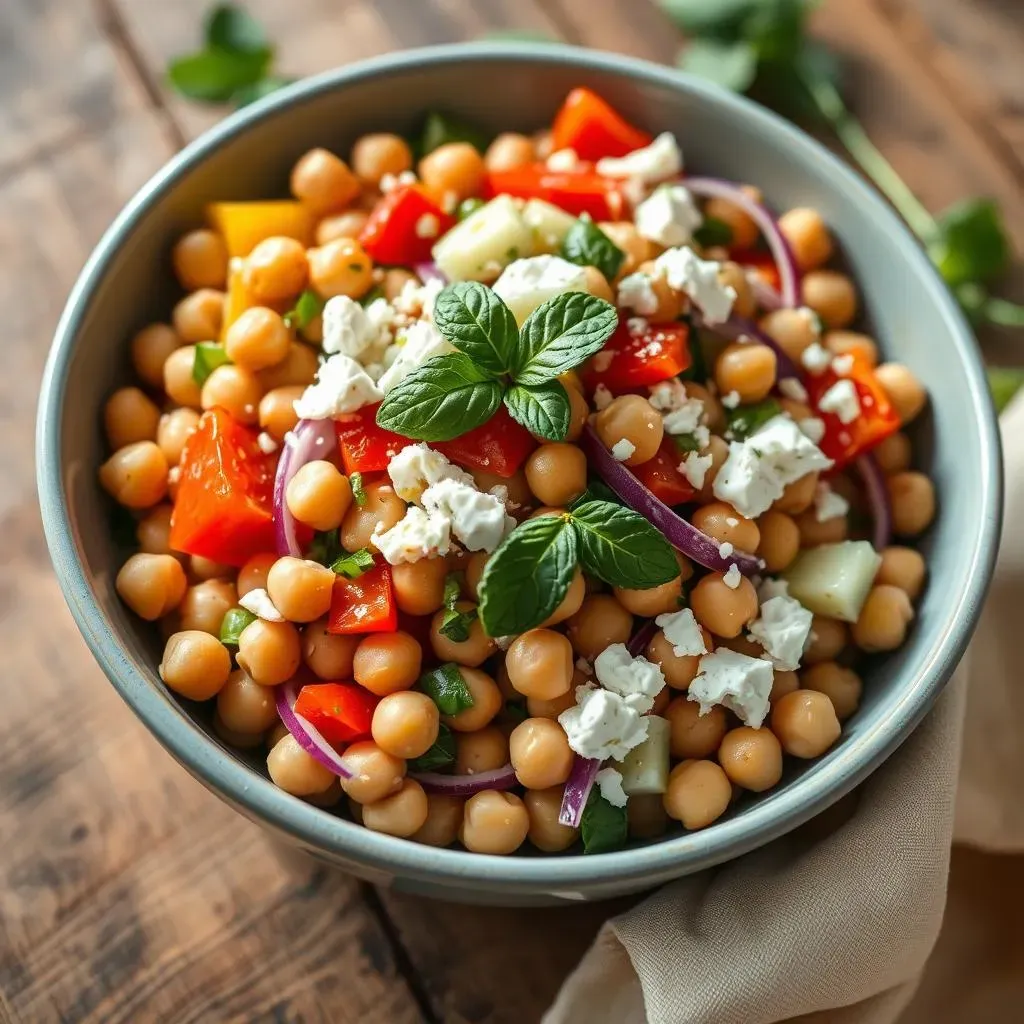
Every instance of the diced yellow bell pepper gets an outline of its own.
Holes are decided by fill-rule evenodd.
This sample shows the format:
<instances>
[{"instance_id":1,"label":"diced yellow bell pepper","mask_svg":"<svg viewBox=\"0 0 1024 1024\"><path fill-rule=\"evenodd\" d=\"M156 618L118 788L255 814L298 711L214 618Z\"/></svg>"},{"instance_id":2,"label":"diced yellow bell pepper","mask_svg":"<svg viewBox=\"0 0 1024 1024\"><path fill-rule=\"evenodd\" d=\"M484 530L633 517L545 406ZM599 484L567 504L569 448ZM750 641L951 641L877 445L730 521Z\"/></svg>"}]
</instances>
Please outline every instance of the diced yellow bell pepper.
<instances>
[{"instance_id":1,"label":"diced yellow bell pepper","mask_svg":"<svg viewBox=\"0 0 1024 1024\"><path fill-rule=\"evenodd\" d=\"M220 202L208 204L207 215L210 223L222 234L230 257L246 257L258 243L269 237L282 236L296 239L308 248L313 242L314 220L310 211L299 202L290 200L235 202Z\"/></svg>"},{"instance_id":2,"label":"diced yellow bell pepper","mask_svg":"<svg viewBox=\"0 0 1024 1024\"><path fill-rule=\"evenodd\" d=\"M244 268L242 264L237 263L230 268L228 279L222 324L221 341L225 341L228 329L247 309L259 305L244 285Z\"/></svg>"}]
</instances>

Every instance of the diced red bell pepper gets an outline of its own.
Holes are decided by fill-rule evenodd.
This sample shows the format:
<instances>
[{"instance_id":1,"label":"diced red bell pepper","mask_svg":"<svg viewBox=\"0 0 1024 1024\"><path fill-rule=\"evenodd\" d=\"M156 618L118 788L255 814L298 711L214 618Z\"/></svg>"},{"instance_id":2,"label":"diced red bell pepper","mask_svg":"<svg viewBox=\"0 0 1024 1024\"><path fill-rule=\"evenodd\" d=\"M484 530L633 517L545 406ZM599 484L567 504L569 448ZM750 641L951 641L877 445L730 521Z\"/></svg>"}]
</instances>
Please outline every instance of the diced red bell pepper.
<instances>
[{"instance_id":1,"label":"diced red bell pepper","mask_svg":"<svg viewBox=\"0 0 1024 1024\"><path fill-rule=\"evenodd\" d=\"M730 251L730 260L744 267L754 271L762 281L778 292L781 287L781 278L776 262L770 252L754 249Z\"/></svg>"},{"instance_id":2,"label":"diced red bell pepper","mask_svg":"<svg viewBox=\"0 0 1024 1024\"><path fill-rule=\"evenodd\" d=\"M180 462L181 476L171 518L170 545L174 550L207 558L220 563L240 566L253 555L275 549L272 503L274 460L262 452L257 443L257 432L237 423L224 409L215 408L204 413L185 445Z\"/></svg>"},{"instance_id":3,"label":"diced red bell pepper","mask_svg":"<svg viewBox=\"0 0 1024 1024\"><path fill-rule=\"evenodd\" d=\"M640 329L631 328L627 320L623 320L604 348L585 363L581 371L581 378L588 389L592 390L602 384L615 395L623 394L673 378L689 367L691 360L689 345L689 327L686 323L648 324Z\"/></svg>"},{"instance_id":4,"label":"diced red bell pepper","mask_svg":"<svg viewBox=\"0 0 1024 1024\"><path fill-rule=\"evenodd\" d=\"M831 367L819 375L808 374L805 383L814 412L825 423L825 434L818 447L835 462L835 470L839 470L898 430L900 425L899 418L869 363L862 355L852 352L842 358L851 361L850 369L841 375ZM861 413L850 423L844 424L836 413L821 411L820 403L825 394L838 382L844 378L850 380L857 394Z\"/></svg>"},{"instance_id":5,"label":"diced red bell pepper","mask_svg":"<svg viewBox=\"0 0 1024 1024\"><path fill-rule=\"evenodd\" d=\"M335 744L344 744L369 736L373 712L380 698L352 682L326 682L305 685L300 689L293 711L315 727L328 742Z\"/></svg>"},{"instance_id":6,"label":"diced red bell pepper","mask_svg":"<svg viewBox=\"0 0 1024 1024\"><path fill-rule=\"evenodd\" d=\"M374 567L353 580L339 575L334 584L327 632L334 634L359 634L375 632L393 632L397 627L397 609L389 565L379 555Z\"/></svg>"},{"instance_id":7,"label":"diced red bell pepper","mask_svg":"<svg viewBox=\"0 0 1024 1024\"><path fill-rule=\"evenodd\" d=\"M385 470L391 457L413 442L409 439L379 427L375 421L380 402L343 415L336 420L335 427L346 475L355 472L367 473Z\"/></svg>"},{"instance_id":8,"label":"diced red bell pepper","mask_svg":"<svg viewBox=\"0 0 1024 1024\"><path fill-rule=\"evenodd\" d=\"M626 121L603 99L589 89L580 87L571 91L554 119L552 130L554 150L573 149L581 159L595 161L603 157L620 157L650 144L653 136Z\"/></svg>"},{"instance_id":9,"label":"diced red bell pepper","mask_svg":"<svg viewBox=\"0 0 1024 1024\"><path fill-rule=\"evenodd\" d=\"M673 506L691 501L696 492L686 477L677 468L685 458L670 437L666 435L658 451L652 459L631 468L636 477L660 500L666 505Z\"/></svg>"},{"instance_id":10,"label":"diced red bell pepper","mask_svg":"<svg viewBox=\"0 0 1024 1024\"><path fill-rule=\"evenodd\" d=\"M507 478L514 475L537 445L530 433L510 416L502 404L492 418L480 426L453 440L437 443L433 446L452 461L466 468L483 470Z\"/></svg>"},{"instance_id":11,"label":"diced red bell pepper","mask_svg":"<svg viewBox=\"0 0 1024 1024\"><path fill-rule=\"evenodd\" d=\"M376 263L390 265L405 265L430 260L432 247L440 237L454 225L455 218L441 209L419 184L396 187L381 199L374 208L359 237L359 242Z\"/></svg>"},{"instance_id":12,"label":"diced red bell pepper","mask_svg":"<svg viewBox=\"0 0 1024 1024\"><path fill-rule=\"evenodd\" d=\"M577 217L585 213L597 221L621 220L627 207L622 182L596 174L591 164L583 164L571 171L552 171L542 162L490 173L486 179L485 192L488 197L505 194L524 199L537 198L548 202Z\"/></svg>"}]
</instances>

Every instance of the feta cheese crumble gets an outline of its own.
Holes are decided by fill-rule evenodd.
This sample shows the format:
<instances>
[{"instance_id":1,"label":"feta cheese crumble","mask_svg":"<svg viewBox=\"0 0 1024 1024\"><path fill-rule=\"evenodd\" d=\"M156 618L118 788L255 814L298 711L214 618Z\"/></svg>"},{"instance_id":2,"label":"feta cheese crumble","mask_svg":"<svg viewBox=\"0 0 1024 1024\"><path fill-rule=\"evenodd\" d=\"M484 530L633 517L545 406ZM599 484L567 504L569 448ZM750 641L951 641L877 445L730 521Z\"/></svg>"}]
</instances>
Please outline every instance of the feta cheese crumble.
<instances>
[{"instance_id":1,"label":"feta cheese crumble","mask_svg":"<svg viewBox=\"0 0 1024 1024\"><path fill-rule=\"evenodd\" d=\"M381 393L386 394L409 375L415 369L432 357L451 353L456 350L443 338L431 322L419 319L400 332L396 343L389 352L388 357L390 361L387 369L378 381Z\"/></svg>"},{"instance_id":2,"label":"feta cheese crumble","mask_svg":"<svg viewBox=\"0 0 1024 1024\"><path fill-rule=\"evenodd\" d=\"M331 298L326 304L323 311L323 332L322 349L327 354L342 353L355 359L362 355L377 339L379 332L362 305L344 294Z\"/></svg>"},{"instance_id":3,"label":"feta cheese crumble","mask_svg":"<svg viewBox=\"0 0 1024 1024\"><path fill-rule=\"evenodd\" d=\"M637 206L634 212L635 227L640 236L666 247L682 246L692 241L693 233L703 224L703 217L688 189L682 185L667 185L659 187L646 199Z\"/></svg>"},{"instance_id":4,"label":"feta cheese crumble","mask_svg":"<svg viewBox=\"0 0 1024 1024\"><path fill-rule=\"evenodd\" d=\"M629 799L623 789L623 778L621 772L610 766L600 770L595 777L595 782L599 789L601 796L615 807L625 807Z\"/></svg>"},{"instance_id":5,"label":"feta cheese crumble","mask_svg":"<svg viewBox=\"0 0 1024 1024\"><path fill-rule=\"evenodd\" d=\"M387 562L392 565L415 562L425 558L446 555L450 549L451 522L448 517L435 511L426 512L417 506L409 506L403 519L388 531L382 531L379 523L371 538L371 542L382 554Z\"/></svg>"},{"instance_id":6,"label":"feta cheese crumble","mask_svg":"<svg viewBox=\"0 0 1024 1024\"><path fill-rule=\"evenodd\" d=\"M678 468L692 486L698 490L703 488L707 473L713 465L713 455L702 455L695 451L688 453L685 459Z\"/></svg>"},{"instance_id":7,"label":"feta cheese crumble","mask_svg":"<svg viewBox=\"0 0 1024 1024\"><path fill-rule=\"evenodd\" d=\"M674 654L679 657L703 655L707 653L707 647L700 627L695 618L691 609L685 608L676 612L660 614L655 620L656 624L662 628L665 637L672 645Z\"/></svg>"},{"instance_id":8,"label":"feta cheese crumble","mask_svg":"<svg viewBox=\"0 0 1024 1024\"><path fill-rule=\"evenodd\" d=\"M664 430L671 435L695 434L699 445L703 447L710 441L709 431L700 424L704 413L704 405L700 399L689 398L682 383L676 379L658 383L651 387L649 401L653 408L662 413Z\"/></svg>"},{"instance_id":9,"label":"feta cheese crumble","mask_svg":"<svg viewBox=\"0 0 1024 1024\"><path fill-rule=\"evenodd\" d=\"M293 403L296 414L302 419L328 419L356 411L366 405L381 401L383 393L363 367L347 354L339 353L331 356L318 370L315 383L307 387L301 396Z\"/></svg>"},{"instance_id":10,"label":"feta cheese crumble","mask_svg":"<svg viewBox=\"0 0 1024 1024\"><path fill-rule=\"evenodd\" d=\"M769 696L773 685L774 671L771 662L738 653L724 647L701 658L697 675L688 688L688 699L700 704L700 715L707 714L714 705L721 705L736 714L745 725L758 729L769 711Z\"/></svg>"},{"instance_id":11,"label":"feta cheese crumble","mask_svg":"<svg viewBox=\"0 0 1024 1024\"><path fill-rule=\"evenodd\" d=\"M728 409L735 409L740 405L741 398L738 392L733 390L721 397L721 402L724 407Z\"/></svg>"},{"instance_id":12,"label":"feta cheese crumble","mask_svg":"<svg viewBox=\"0 0 1024 1024\"><path fill-rule=\"evenodd\" d=\"M817 417L808 417L798 422L798 425L802 433L817 446L824 438L825 432L825 425L824 421Z\"/></svg>"},{"instance_id":13,"label":"feta cheese crumble","mask_svg":"<svg viewBox=\"0 0 1024 1024\"><path fill-rule=\"evenodd\" d=\"M609 758L620 760L647 737L648 720L637 708L635 698L626 698L603 688L587 684L575 689L576 705L559 714L558 721L566 733L570 748L582 757L604 761Z\"/></svg>"},{"instance_id":14,"label":"feta cheese crumble","mask_svg":"<svg viewBox=\"0 0 1024 1024\"><path fill-rule=\"evenodd\" d=\"M833 463L804 435L796 424L784 414L774 417L743 442L731 442L729 455L716 476L713 488L715 497L730 504L743 516L752 519L764 513L781 496L788 485L812 472L830 468Z\"/></svg>"},{"instance_id":15,"label":"feta cheese crumble","mask_svg":"<svg viewBox=\"0 0 1024 1024\"><path fill-rule=\"evenodd\" d=\"M456 480L470 486L474 486L472 476L464 470L454 465L441 453L422 443L408 445L390 459L387 470L397 495L407 502L418 502L427 488L446 479Z\"/></svg>"},{"instance_id":16,"label":"feta cheese crumble","mask_svg":"<svg viewBox=\"0 0 1024 1024\"><path fill-rule=\"evenodd\" d=\"M625 698L634 698L635 706L642 712L650 711L654 704L654 699L666 684L661 668L641 656L633 657L623 643L611 645L598 655L594 662L594 669L598 682L606 689Z\"/></svg>"},{"instance_id":17,"label":"feta cheese crumble","mask_svg":"<svg viewBox=\"0 0 1024 1024\"><path fill-rule=\"evenodd\" d=\"M613 395L604 384L598 384L594 390L593 397L594 406L598 411L602 411L610 405L613 399Z\"/></svg>"},{"instance_id":18,"label":"feta cheese crumble","mask_svg":"<svg viewBox=\"0 0 1024 1024\"><path fill-rule=\"evenodd\" d=\"M507 517L504 502L497 496L479 491L470 483L447 477L430 486L422 494L422 505L430 512L439 514L450 521L452 534L469 550L492 552L501 542L508 528Z\"/></svg>"},{"instance_id":19,"label":"feta cheese crumble","mask_svg":"<svg viewBox=\"0 0 1024 1024\"><path fill-rule=\"evenodd\" d=\"M258 588L249 591L238 599L238 605L264 621L277 622L284 622L285 618L277 609L266 590L262 588Z\"/></svg>"},{"instance_id":20,"label":"feta cheese crumble","mask_svg":"<svg viewBox=\"0 0 1024 1024\"><path fill-rule=\"evenodd\" d=\"M753 622L749 628L750 635L763 646L775 666L782 670L794 670L798 668L811 630L813 614L793 598L786 596L775 596L761 604L759 618Z\"/></svg>"},{"instance_id":21,"label":"feta cheese crumble","mask_svg":"<svg viewBox=\"0 0 1024 1024\"><path fill-rule=\"evenodd\" d=\"M832 490L831 486L825 481L821 481L816 485L814 500L815 518L817 522L822 523L845 516L849 510L849 502L841 495Z\"/></svg>"},{"instance_id":22,"label":"feta cheese crumble","mask_svg":"<svg viewBox=\"0 0 1024 1024\"><path fill-rule=\"evenodd\" d=\"M641 272L635 272L624 277L619 283L617 295L617 305L621 308L631 309L641 316L648 316L653 314L658 310L659 304L658 297L653 288L652 279L648 274Z\"/></svg>"},{"instance_id":23,"label":"feta cheese crumble","mask_svg":"<svg viewBox=\"0 0 1024 1024\"><path fill-rule=\"evenodd\" d=\"M418 219L415 225L415 233L417 237L425 239L436 238L440 230L440 221L436 214L428 213L424 213Z\"/></svg>"},{"instance_id":24,"label":"feta cheese crumble","mask_svg":"<svg viewBox=\"0 0 1024 1024\"><path fill-rule=\"evenodd\" d=\"M665 278L672 288L684 292L702 311L705 321L709 324L721 323L728 319L736 296L735 289L729 285L723 285L718 276L721 268L719 262L702 260L691 248L673 248L665 251L655 261L655 267Z\"/></svg>"},{"instance_id":25,"label":"feta cheese crumble","mask_svg":"<svg viewBox=\"0 0 1024 1024\"><path fill-rule=\"evenodd\" d=\"M683 169L683 157L675 137L669 132L662 132L649 145L633 151L620 158L606 157L598 160L595 168L598 174L604 177L637 179L644 184L653 184L678 175Z\"/></svg>"},{"instance_id":26,"label":"feta cheese crumble","mask_svg":"<svg viewBox=\"0 0 1024 1024\"><path fill-rule=\"evenodd\" d=\"M801 353L800 360L805 369L814 375L818 375L826 371L831 364L832 356L820 343L814 342Z\"/></svg>"},{"instance_id":27,"label":"feta cheese crumble","mask_svg":"<svg viewBox=\"0 0 1024 1024\"><path fill-rule=\"evenodd\" d=\"M784 597L788 596L788 581L780 578L767 578L762 580L757 589L759 602L763 604L775 597L783 596Z\"/></svg>"},{"instance_id":28,"label":"feta cheese crumble","mask_svg":"<svg viewBox=\"0 0 1024 1024\"><path fill-rule=\"evenodd\" d=\"M546 159L546 166L549 170L557 172L571 172L577 167L580 161L578 156L575 150L571 148L565 148L554 152Z\"/></svg>"},{"instance_id":29,"label":"feta cheese crumble","mask_svg":"<svg viewBox=\"0 0 1024 1024\"><path fill-rule=\"evenodd\" d=\"M853 367L854 363L853 355L848 354L843 354L834 358L831 363L832 370L839 376L845 376L849 374Z\"/></svg>"},{"instance_id":30,"label":"feta cheese crumble","mask_svg":"<svg viewBox=\"0 0 1024 1024\"><path fill-rule=\"evenodd\" d=\"M860 416L861 409L859 397L852 381L844 378L836 382L822 395L818 406L820 411L834 413L845 426L853 422Z\"/></svg>"},{"instance_id":31,"label":"feta cheese crumble","mask_svg":"<svg viewBox=\"0 0 1024 1024\"><path fill-rule=\"evenodd\" d=\"M611 453L617 461L624 462L630 458L636 450L636 446L626 438L623 438L614 443L611 449Z\"/></svg>"},{"instance_id":32,"label":"feta cheese crumble","mask_svg":"<svg viewBox=\"0 0 1024 1024\"><path fill-rule=\"evenodd\" d=\"M732 563L723 577L723 581L727 587L734 590L738 588L742 579L742 575L739 570L736 564Z\"/></svg>"},{"instance_id":33,"label":"feta cheese crumble","mask_svg":"<svg viewBox=\"0 0 1024 1024\"><path fill-rule=\"evenodd\" d=\"M268 432L264 431L257 436L257 444L262 453L269 455L274 453L280 448L278 443Z\"/></svg>"},{"instance_id":34,"label":"feta cheese crumble","mask_svg":"<svg viewBox=\"0 0 1024 1024\"><path fill-rule=\"evenodd\" d=\"M412 280L407 281L393 303L395 313L410 320L419 318L432 319L433 312L437 297L446 285L438 278L431 278L422 284ZM372 311L374 305L383 300L376 300L368 308L368 314Z\"/></svg>"},{"instance_id":35,"label":"feta cheese crumble","mask_svg":"<svg viewBox=\"0 0 1024 1024\"><path fill-rule=\"evenodd\" d=\"M800 380L794 377L788 377L778 381L778 387L780 392L783 396L799 402L808 402L808 393Z\"/></svg>"},{"instance_id":36,"label":"feta cheese crumble","mask_svg":"<svg viewBox=\"0 0 1024 1024\"><path fill-rule=\"evenodd\" d=\"M719 555L723 558L727 558L732 555L735 549L731 543L726 541L721 543L719 546Z\"/></svg>"},{"instance_id":37,"label":"feta cheese crumble","mask_svg":"<svg viewBox=\"0 0 1024 1024\"><path fill-rule=\"evenodd\" d=\"M492 286L493 290L510 308L518 323L522 323L532 311L544 302L558 295L569 292L588 292L586 269L555 255L544 254L515 260L507 266Z\"/></svg>"}]
</instances>

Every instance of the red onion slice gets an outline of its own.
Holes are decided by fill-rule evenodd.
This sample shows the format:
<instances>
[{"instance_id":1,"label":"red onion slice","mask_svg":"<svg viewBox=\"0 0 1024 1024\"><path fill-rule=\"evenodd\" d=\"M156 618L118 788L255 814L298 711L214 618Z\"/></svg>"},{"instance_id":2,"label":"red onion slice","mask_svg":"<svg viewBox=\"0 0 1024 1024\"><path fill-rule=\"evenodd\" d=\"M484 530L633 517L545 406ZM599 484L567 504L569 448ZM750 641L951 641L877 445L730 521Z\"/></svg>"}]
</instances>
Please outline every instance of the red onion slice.
<instances>
[{"instance_id":1,"label":"red onion slice","mask_svg":"<svg viewBox=\"0 0 1024 1024\"><path fill-rule=\"evenodd\" d=\"M334 420L302 420L286 435L277 467L273 497L273 512L277 553L283 556L303 557L297 538L295 521L288 508L285 498L287 486L299 468L310 461L327 458L336 444Z\"/></svg>"},{"instance_id":2,"label":"red onion slice","mask_svg":"<svg viewBox=\"0 0 1024 1024\"><path fill-rule=\"evenodd\" d=\"M289 732L308 754L335 774L344 779L351 779L353 774L344 764L340 755L314 726L293 710L298 693L294 681L289 681L276 687L275 701L279 717Z\"/></svg>"},{"instance_id":3,"label":"red onion slice","mask_svg":"<svg viewBox=\"0 0 1024 1024\"><path fill-rule=\"evenodd\" d=\"M559 823L574 828L579 828L583 811L587 803L597 775L601 767L602 762L596 759L589 759L576 755L570 775L565 786L559 816Z\"/></svg>"},{"instance_id":4,"label":"red onion slice","mask_svg":"<svg viewBox=\"0 0 1024 1024\"><path fill-rule=\"evenodd\" d=\"M409 773L409 777L417 780L426 791L454 796L469 796L485 790L509 790L517 784L516 775L510 763L500 768L470 775L447 775L439 773Z\"/></svg>"},{"instance_id":5,"label":"red onion slice","mask_svg":"<svg viewBox=\"0 0 1024 1024\"><path fill-rule=\"evenodd\" d=\"M588 422L579 442L590 462L607 485L630 507L645 517L681 552L708 569L726 573L734 563L743 575L752 576L762 571L762 564L757 557L741 551L735 551L726 558L720 554L719 543L683 519L661 501L622 463L616 460L598 437L592 426Z\"/></svg>"},{"instance_id":6,"label":"red onion slice","mask_svg":"<svg viewBox=\"0 0 1024 1024\"><path fill-rule=\"evenodd\" d=\"M761 204L748 197L737 184L720 179L696 177L687 179L685 183L688 190L697 196L722 198L740 207L755 223L764 237L775 261L780 275L780 298L782 306L793 307L801 306L800 273L792 250L771 213Z\"/></svg>"},{"instance_id":7,"label":"red onion slice","mask_svg":"<svg viewBox=\"0 0 1024 1024\"><path fill-rule=\"evenodd\" d=\"M444 285L448 284L448 278L435 262L431 261L426 261L414 264L413 268L423 283L427 283L432 280L438 281Z\"/></svg>"},{"instance_id":8,"label":"red onion slice","mask_svg":"<svg viewBox=\"0 0 1024 1024\"><path fill-rule=\"evenodd\" d=\"M884 474L873 455L869 452L856 459L855 465L860 475L866 491L873 518L872 546L879 552L888 546L891 540L892 528L892 512Z\"/></svg>"},{"instance_id":9,"label":"red onion slice","mask_svg":"<svg viewBox=\"0 0 1024 1024\"><path fill-rule=\"evenodd\" d=\"M657 631L658 627L654 619L649 619L637 632L631 639L627 646L628 651L634 658L642 654L646 647Z\"/></svg>"},{"instance_id":10,"label":"red onion slice","mask_svg":"<svg viewBox=\"0 0 1024 1024\"><path fill-rule=\"evenodd\" d=\"M746 274L756 301L761 308L770 311L774 311L784 307L781 295L765 281L752 270Z\"/></svg>"}]
</instances>

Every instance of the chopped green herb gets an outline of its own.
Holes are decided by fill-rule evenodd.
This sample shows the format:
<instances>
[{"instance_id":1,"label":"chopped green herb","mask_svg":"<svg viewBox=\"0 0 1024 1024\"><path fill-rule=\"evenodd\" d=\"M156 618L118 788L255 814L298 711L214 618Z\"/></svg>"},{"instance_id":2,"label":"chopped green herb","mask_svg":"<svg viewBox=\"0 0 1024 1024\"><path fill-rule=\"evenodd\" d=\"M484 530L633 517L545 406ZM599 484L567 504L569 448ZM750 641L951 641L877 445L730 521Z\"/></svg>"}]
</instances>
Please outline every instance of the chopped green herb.
<instances>
[{"instance_id":1,"label":"chopped green herb","mask_svg":"<svg viewBox=\"0 0 1024 1024\"><path fill-rule=\"evenodd\" d=\"M591 792L581 818L581 836L586 854L605 852L620 848L625 842L628 834L626 807L616 807L606 800L595 786Z\"/></svg>"},{"instance_id":2,"label":"chopped green herb","mask_svg":"<svg viewBox=\"0 0 1024 1024\"><path fill-rule=\"evenodd\" d=\"M465 611L458 610L456 606L461 597L461 573L450 573L445 580L443 595L443 606L445 610L439 632L454 642L459 643L468 641L472 624L477 618L477 612L475 608Z\"/></svg>"},{"instance_id":3,"label":"chopped green herb","mask_svg":"<svg viewBox=\"0 0 1024 1024\"><path fill-rule=\"evenodd\" d=\"M454 716L474 706L474 700L459 670L458 666L452 663L447 663L423 675L418 682L419 689L430 697L443 715Z\"/></svg>"},{"instance_id":4,"label":"chopped green herb","mask_svg":"<svg viewBox=\"0 0 1024 1024\"><path fill-rule=\"evenodd\" d=\"M386 297L384 289L381 285L374 285L369 291L365 293L359 301L364 308L368 306L375 301Z\"/></svg>"},{"instance_id":5,"label":"chopped green herb","mask_svg":"<svg viewBox=\"0 0 1024 1024\"><path fill-rule=\"evenodd\" d=\"M680 379L698 382L705 382L709 375L709 369L708 360L704 349L703 334L694 324L691 316L685 314L681 319L689 327L688 344L690 356L690 365L679 375Z\"/></svg>"},{"instance_id":6,"label":"chopped green herb","mask_svg":"<svg viewBox=\"0 0 1024 1024\"><path fill-rule=\"evenodd\" d=\"M453 764L457 755L456 741L454 735L447 725L441 722L436 740L426 753L417 758L411 759L407 762L407 769L411 772L435 772Z\"/></svg>"},{"instance_id":7,"label":"chopped green herb","mask_svg":"<svg viewBox=\"0 0 1024 1024\"><path fill-rule=\"evenodd\" d=\"M457 218L461 221L466 219L486 204L484 200L478 197L471 197L462 201L457 208Z\"/></svg>"},{"instance_id":8,"label":"chopped green herb","mask_svg":"<svg viewBox=\"0 0 1024 1024\"><path fill-rule=\"evenodd\" d=\"M316 532L310 545L307 555L309 559L329 567L340 558L347 555L340 542L338 529L328 531Z\"/></svg>"},{"instance_id":9,"label":"chopped green herb","mask_svg":"<svg viewBox=\"0 0 1024 1024\"><path fill-rule=\"evenodd\" d=\"M581 266L595 266L610 281L616 276L625 259L625 254L593 221L588 215L582 215L568 231L562 243L560 254L563 259Z\"/></svg>"},{"instance_id":10,"label":"chopped green herb","mask_svg":"<svg viewBox=\"0 0 1024 1024\"><path fill-rule=\"evenodd\" d=\"M727 432L734 440L745 440L753 434L771 419L781 413L781 405L773 398L768 398L754 405L742 406L727 411L727 419L728 423Z\"/></svg>"},{"instance_id":11,"label":"chopped green herb","mask_svg":"<svg viewBox=\"0 0 1024 1024\"><path fill-rule=\"evenodd\" d=\"M687 454L691 452L699 451L701 446L695 434L694 433L669 435L677 450L682 454Z\"/></svg>"},{"instance_id":12,"label":"chopped green herb","mask_svg":"<svg viewBox=\"0 0 1024 1024\"><path fill-rule=\"evenodd\" d=\"M366 505L367 497L364 487L362 473L357 471L350 474L349 481L354 500L357 506L362 507Z\"/></svg>"},{"instance_id":13,"label":"chopped green herb","mask_svg":"<svg viewBox=\"0 0 1024 1024\"><path fill-rule=\"evenodd\" d=\"M651 588L668 582L679 575L679 566L671 546L662 534L643 516L631 509L602 501L594 501L576 508L571 514L571 521L579 541L580 559L585 570L613 586L637 589Z\"/></svg>"},{"instance_id":14,"label":"chopped green herb","mask_svg":"<svg viewBox=\"0 0 1024 1024\"><path fill-rule=\"evenodd\" d=\"M723 221L713 217L705 217L702 226L694 232L694 239L701 245L705 247L722 246L728 246L732 244L733 234L731 227Z\"/></svg>"},{"instance_id":15,"label":"chopped green herb","mask_svg":"<svg viewBox=\"0 0 1024 1024\"><path fill-rule=\"evenodd\" d=\"M516 246L511 246L506 251L505 255L507 260L511 262L517 260L520 254L519 248Z\"/></svg>"},{"instance_id":16,"label":"chopped green herb","mask_svg":"<svg viewBox=\"0 0 1024 1024\"><path fill-rule=\"evenodd\" d=\"M257 616L251 612L241 607L235 607L228 610L223 618L219 633L220 642L227 646L238 646L240 633L249 625L256 620Z\"/></svg>"},{"instance_id":17,"label":"chopped green herb","mask_svg":"<svg viewBox=\"0 0 1024 1024\"><path fill-rule=\"evenodd\" d=\"M356 579L374 566L374 556L369 548L365 547L351 553L344 553L333 561L329 567L337 574L345 576L350 579Z\"/></svg>"},{"instance_id":18,"label":"chopped green herb","mask_svg":"<svg viewBox=\"0 0 1024 1024\"><path fill-rule=\"evenodd\" d=\"M325 304L324 300L314 291L308 289L303 291L297 300L294 307L286 313L283 318L286 325L292 329L305 330L316 318L322 314Z\"/></svg>"},{"instance_id":19,"label":"chopped green herb","mask_svg":"<svg viewBox=\"0 0 1024 1024\"><path fill-rule=\"evenodd\" d=\"M487 147L487 135L477 128L456 117L437 111L428 113L416 147L419 156L424 156L443 145L458 142L468 142L482 153Z\"/></svg>"},{"instance_id":20,"label":"chopped green herb","mask_svg":"<svg viewBox=\"0 0 1024 1024\"><path fill-rule=\"evenodd\" d=\"M199 342L195 347L192 374L193 379L198 385L203 386L215 368L231 362L222 345L212 342Z\"/></svg>"}]
</instances>

